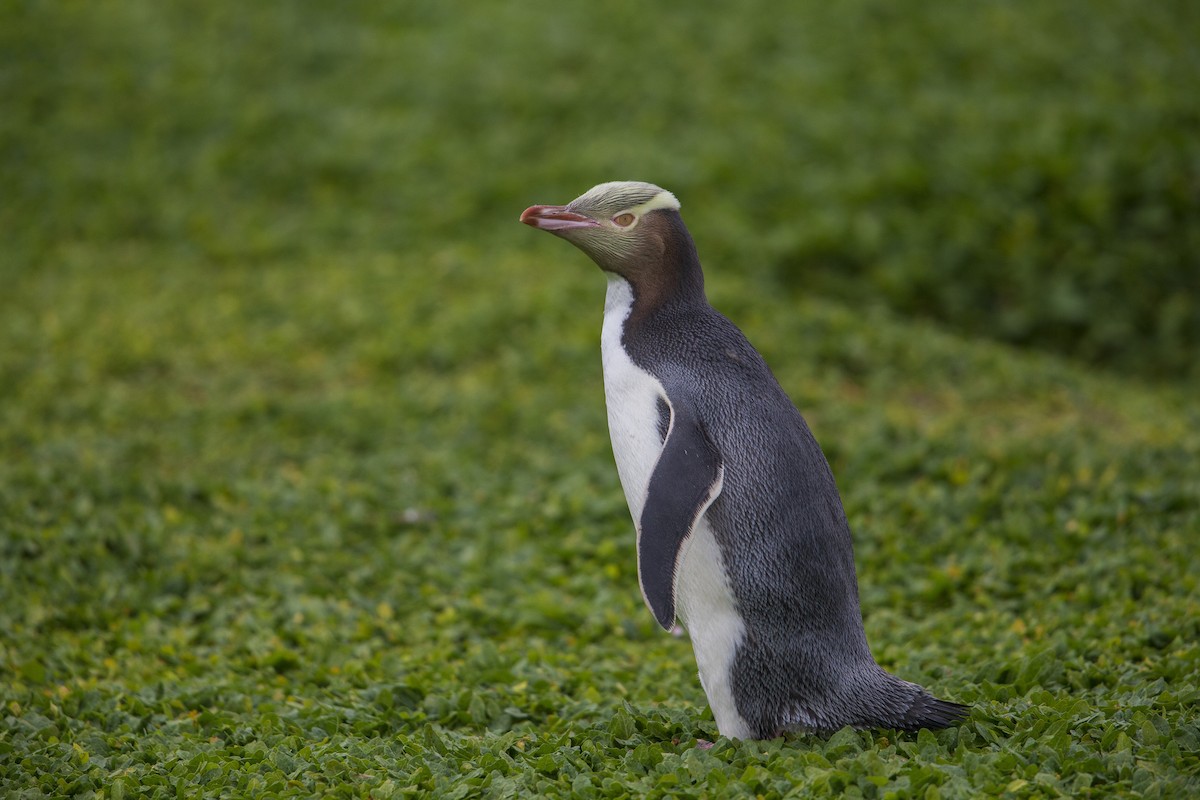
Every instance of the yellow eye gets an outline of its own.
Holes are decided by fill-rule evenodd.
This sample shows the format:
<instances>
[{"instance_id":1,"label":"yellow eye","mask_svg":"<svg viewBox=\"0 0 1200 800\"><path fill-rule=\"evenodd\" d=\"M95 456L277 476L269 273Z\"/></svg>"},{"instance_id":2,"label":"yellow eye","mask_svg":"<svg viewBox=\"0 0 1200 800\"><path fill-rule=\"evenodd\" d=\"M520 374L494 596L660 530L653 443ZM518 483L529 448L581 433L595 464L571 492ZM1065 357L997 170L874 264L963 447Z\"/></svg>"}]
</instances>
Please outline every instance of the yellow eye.
<instances>
[{"instance_id":1,"label":"yellow eye","mask_svg":"<svg viewBox=\"0 0 1200 800\"><path fill-rule=\"evenodd\" d=\"M632 213L623 213L613 218L613 222L620 227L627 227L633 224L635 217Z\"/></svg>"}]
</instances>

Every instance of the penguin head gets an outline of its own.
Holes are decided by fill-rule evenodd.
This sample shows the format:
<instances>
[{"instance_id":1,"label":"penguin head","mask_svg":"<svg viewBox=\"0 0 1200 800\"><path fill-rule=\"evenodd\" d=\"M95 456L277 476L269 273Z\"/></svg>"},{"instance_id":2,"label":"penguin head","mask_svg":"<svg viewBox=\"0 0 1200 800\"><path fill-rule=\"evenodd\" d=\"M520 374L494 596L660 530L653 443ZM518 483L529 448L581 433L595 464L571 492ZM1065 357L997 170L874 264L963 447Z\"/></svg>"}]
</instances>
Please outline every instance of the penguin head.
<instances>
[{"instance_id":1,"label":"penguin head","mask_svg":"<svg viewBox=\"0 0 1200 800\"><path fill-rule=\"evenodd\" d=\"M694 246L679 214L680 203L672 193L651 183L629 181L601 183L564 206L538 205L525 209L520 218L521 222L565 239L583 251L605 271L618 274L638 284L640 278L649 278L676 254L694 259Z\"/></svg>"}]
</instances>

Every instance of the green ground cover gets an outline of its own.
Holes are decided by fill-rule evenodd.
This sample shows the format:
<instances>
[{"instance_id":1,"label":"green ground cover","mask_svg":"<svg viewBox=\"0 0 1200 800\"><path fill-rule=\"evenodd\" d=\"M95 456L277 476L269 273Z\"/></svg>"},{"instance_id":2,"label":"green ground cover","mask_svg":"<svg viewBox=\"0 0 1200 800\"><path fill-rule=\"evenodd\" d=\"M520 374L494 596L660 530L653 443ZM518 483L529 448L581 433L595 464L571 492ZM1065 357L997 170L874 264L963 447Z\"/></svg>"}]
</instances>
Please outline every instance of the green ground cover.
<instances>
[{"instance_id":1,"label":"green ground cover","mask_svg":"<svg viewBox=\"0 0 1200 800\"><path fill-rule=\"evenodd\" d=\"M0 2L0 792L14 797L471 797L536 796L1189 797L1200 773L1199 411L1195 400L1198 145L1196 11L1185 3L989 3L951 8L857 2L778 13L770 4L661 10L628 3L548 9L483 3L470 15L447 4L128 3ZM716 737L686 640L659 633L637 592L632 531L608 448L597 350L603 280L580 253L515 223L525 204L564 201L601 179L654 179L678 192L709 269L710 296L758 345L826 448L852 520L867 633L881 664L975 710L963 726L938 733L850 732L694 749L695 739Z\"/></svg>"}]
</instances>

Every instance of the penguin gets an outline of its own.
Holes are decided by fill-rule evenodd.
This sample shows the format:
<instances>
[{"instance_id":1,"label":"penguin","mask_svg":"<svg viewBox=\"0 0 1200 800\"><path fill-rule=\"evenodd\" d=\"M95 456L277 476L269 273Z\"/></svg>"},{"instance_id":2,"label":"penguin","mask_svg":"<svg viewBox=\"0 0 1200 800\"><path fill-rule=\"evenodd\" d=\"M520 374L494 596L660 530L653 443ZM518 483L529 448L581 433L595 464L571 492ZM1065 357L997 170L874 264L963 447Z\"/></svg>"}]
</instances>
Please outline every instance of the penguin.
<instances>
[{"instance_id":1,"label":"penguin","mask_svg":"<svg viewBox=\"0 0 1200 800\"><path fill-rule=\"evenodd\" d=\"M587 254L608 277L600 344L607 415L615 463L635 527L638 576L643 599L660 626L670 631L678 619L689 633L703 688L720 734L732 739L771 739L792 731L827 734L845 726L905 730L948 727L966 718L968 707L934 697L922 687L892 675L877 664L868 645L861 616L850 530L829 464L805 421L743 332L708 303L698 254L674 194L648 182L603 182L566 205L534 205L520 215L521 222L563 238Z\"/></svg>"}]
</instances>

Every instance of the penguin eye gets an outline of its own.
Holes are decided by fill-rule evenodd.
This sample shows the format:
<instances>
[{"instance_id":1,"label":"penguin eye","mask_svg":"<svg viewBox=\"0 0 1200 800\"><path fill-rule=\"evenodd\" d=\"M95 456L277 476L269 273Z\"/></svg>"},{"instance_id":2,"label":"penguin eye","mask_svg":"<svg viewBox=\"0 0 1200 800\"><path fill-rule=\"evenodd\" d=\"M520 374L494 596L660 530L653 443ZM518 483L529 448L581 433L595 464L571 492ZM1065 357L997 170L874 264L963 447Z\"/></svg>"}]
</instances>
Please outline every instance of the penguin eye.
<instances>
[{"instance_id":1,"label":"penguin eye","mask_svg":"<svg viewBox=\"0 0 1200 800\"><path fill-rule=\"evenodd\" d=\"M613 222L620 227L628 227L633 224L636 218L632 213L622 213L613 218Z\"/></svg>"}]
</instances>

